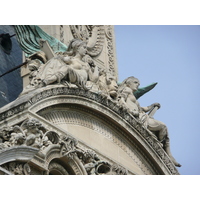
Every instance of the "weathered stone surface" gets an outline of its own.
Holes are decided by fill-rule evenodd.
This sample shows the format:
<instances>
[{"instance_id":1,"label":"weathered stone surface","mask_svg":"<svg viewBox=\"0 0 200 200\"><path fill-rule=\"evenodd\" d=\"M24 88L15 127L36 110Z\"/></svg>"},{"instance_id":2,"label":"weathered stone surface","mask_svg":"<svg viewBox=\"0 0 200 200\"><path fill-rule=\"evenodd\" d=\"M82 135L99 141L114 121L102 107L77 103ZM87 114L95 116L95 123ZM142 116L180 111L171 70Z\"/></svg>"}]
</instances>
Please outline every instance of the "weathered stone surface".
<instances>
[{"instance_id":1,"label":"weathered stone surface","mask_svg":"<svg viewBox=\"0 0 200 200\"><path fill-rule=\"evenodd\" d=\"M101 95L88 91L60 86L46 86L48 87L38 89L28 94L21 97L17 101L6 108L3 108L4 112L0 115L5 117L1 122L1 127L4 126L5 122L14 125L23 119L27 119L27 115L36 117L42 123L46 124L46 129L50 129L55 132L59 132L63 134L69 134L78 139L81 146L89 146L94 148L110 161L113 162L114 160L118 163L123 163L123 166L127 169L129 174L178 174L178 172L158 141L141 123L127 112L120 112L120 109L117 104L110 100L106 102L102 101ZM8 115L9 111L13 109L12 106L16 107L20 107L22 103L25 106L15 114ZM154 166L154 162L159 163L160 166L157 170ZM141 152L141 148L147 148L145 152Z\"/></svg>"},{"instance_id":2,"label":"weathered stone surface","mask_svg":"<svg viewBox=\"0 0 200 200\"><path fill-rule=\"evenodd\" d=\"M0 157L2 157L1 173L6 174L67 174L86 174L90 175L113 174L123 175L128 174L179 174L175 166L180 166L170 154L168 133L166 127L163 123L153 119L153 115L161 105L156 103L144 108L140 107L137 99L156 85L152 85L138 90L139 80L133 77L129 77L119 85L117 81L117 77L112 58L115 57L113 53L112 27L106 26L69 26L74 39L69 41L67 50L56 52L54 46L61 43L49 44L46 41L52 42L47 34L43 33L48 40L44 41L40 34L35 35L35 31L42 31L36 26L17 26L16 30L22 28L26 31L27 27L35 41L24 40L24 34L18 34L19 41L23 43L26 52L32 51L25 56L27 64L23 73L25 87L17 99L0 109ZM109 52L106 57L109 58L108 66L99 64L96 58L101 57L106 45ZM30 48L34 41L37 52ZM30 154L31 147L36 149ZM95 37L99 42L93 41ZM24 148L24 154L20 151ZM133 95L138 91L137 96Z\"/></svg>"}]
</instances>

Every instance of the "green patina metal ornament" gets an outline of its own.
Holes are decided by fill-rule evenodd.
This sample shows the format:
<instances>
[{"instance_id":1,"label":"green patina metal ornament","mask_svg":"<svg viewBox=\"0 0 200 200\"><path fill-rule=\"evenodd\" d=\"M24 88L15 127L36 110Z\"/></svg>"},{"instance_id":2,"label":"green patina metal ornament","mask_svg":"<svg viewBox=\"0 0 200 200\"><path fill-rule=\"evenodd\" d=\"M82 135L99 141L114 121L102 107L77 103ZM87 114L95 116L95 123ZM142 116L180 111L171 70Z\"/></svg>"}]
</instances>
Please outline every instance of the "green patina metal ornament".
<instances>
[{"instance_id":1,"label":"green patina metal ornament","mask_svg":"<svg viewBox=\"0 0 200 200\"><path fill-rule=\"evenodd\" d=\"M149 85L141 88L137 88L139 89L132 94L137 98L135 99L138 99L146 93L153 89L158 83L153 83ZM122 85L121 84L121 82L118 82L118 86Z\"/></svg>"},{"instance_id":2,"label":"green patina metal ornament","mask_svg":"<svg viewBox=\"0 0 200 200\"><path fill-rule=\"evenodd\" d=\"M153 83L149 85L141 88L137 88L139 89L133 93L136 98L137 99L138 99L143 95L153 89L157 84L158 83Z\"/></svg>"},{"instance_id":3,"label":"green patina metal ornament","mask_svg":"<svg viewBox=\"0 0 200 200\"><path fill-rule=\"evenodd\" d=\"M42 30L39 26L35 25L15 25L14 27L16 32L17 38L18 41L22 49L25 53L27 57L41 50L40 44L40 40L46 40L54 52L64 52L67 50L67 46L66 45L55 38L49 35Z\"/></svg>"}]
</instances>

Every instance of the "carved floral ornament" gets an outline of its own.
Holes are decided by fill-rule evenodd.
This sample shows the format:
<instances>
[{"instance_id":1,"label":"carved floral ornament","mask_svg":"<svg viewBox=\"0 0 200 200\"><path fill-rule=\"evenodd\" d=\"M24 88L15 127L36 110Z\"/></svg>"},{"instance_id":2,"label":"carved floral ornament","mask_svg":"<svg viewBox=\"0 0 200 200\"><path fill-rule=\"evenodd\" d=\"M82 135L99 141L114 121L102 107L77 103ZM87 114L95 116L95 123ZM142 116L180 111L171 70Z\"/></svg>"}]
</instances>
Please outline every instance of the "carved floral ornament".
<instances>
[{"instance_id":1,"label":"carved floral ornament","mask_svg":"<svg viewBox=\"0 0 200 200\"><path fill-rule=\"evenodd\" d=\"M34 156L40 155L47 151L45 150L51 148L54 146L59 146L60 152L60 157L66 157L73 160L74 157L78 158L84 167L87 174L90 175L115 174L124 175L128 173L126 169L121 166L117 164L113 165L106 161L100 159L98 155L92 150L88 149L84 150L78 147L78 141L74 138L68 135L60 135L53 131L49 131L41 124L39 120L31 118L24 121L20 126L16 125L13 127L3 127L0 131L0 158L5 157L6 152L8 152L7 159L5 161L1 159L0 164L1 168L7 171L8 174L22 175L26 175L31 174L31 168L28 163L26 158L23 159L22 149L27 152L31 148L34 150L31 155L30 158L34 159L33 155ZM13 155L8 153L14 150L15 152ZM18 161L12 161L14 160L20 160Z\"/></svg>"}]
</instances>

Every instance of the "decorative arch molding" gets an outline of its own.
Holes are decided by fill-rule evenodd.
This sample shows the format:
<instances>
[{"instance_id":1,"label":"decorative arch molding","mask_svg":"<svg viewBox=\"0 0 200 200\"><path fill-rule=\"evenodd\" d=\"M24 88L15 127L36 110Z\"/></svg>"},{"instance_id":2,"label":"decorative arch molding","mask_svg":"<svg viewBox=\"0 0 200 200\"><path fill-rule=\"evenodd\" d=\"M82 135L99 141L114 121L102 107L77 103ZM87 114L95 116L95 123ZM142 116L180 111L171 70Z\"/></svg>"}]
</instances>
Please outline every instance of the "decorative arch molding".
<instances>
[{"instance_id":1,"label":"decorative arch molding","mask_svg":"<svg viewBox=\"0 0 200 200\"><path fill-rule=\"evenodd\" d=\"M36 155L30 162L32 165L36 166L42 170L44 174L49 175L49 174L56 175L62 174L63 175L87 175L87 173L83 165L79 159L75 155L73 158L69 158L71 157L61 155L61 149L60 145L51 145L41 153ZM57 172L58 174L55 173Z\"/></svg>"},{"instance_id":2,"label":"decorative arch molding","mask_svg":"<svg viewBox=\"0 0 200 200\"><path fill-rule=\"evenodd\" d=\"M36 174L57 175L88 175L80 159L76 155L72 158L68 156L63 156L61 153L61 146L57 144L55 145L50 145L49 147L42 151L39 149L28 146L17 146L11 147L0 152L1 163L0 164L0 174L6 174L11 175L16 174L23 175L21 174L27 175ZM35 168L37 168L37 172L35 173Z\"/></svg>"},{"instance_id":3,"label":"decorative arch molding","mask_svg":"<svg viewBox=\"0 0 200 200\"><path fill-rule=\"evenodd\" d=\"M47 109L52 106L65 105L70 109L70 108L81 110L82 113L86 111L92 115L97 116L98 114L98 118L105 121L105 119L110 123L109 126L114 129L118 131L121 135L129 144L137 149L137 158L135 161L141 168L145 174L179 174L176 168L168 156L165 152L160 144L153 134L142 126L143 125L128 113L122 111L114 102L105 99L102 95L94 93L90 91L85 91L81 89L69 88L62 86L50 86L38 89L28 95L22 97L12 105L7 106L0 115L0 117L4 122L1 124L8 123L9 119L12 123L16 123L19 119L22 120L29 115L39 116L38 118L42 119L37 113L43 110ZM118 139L118 145L121 146L121 141ZM137 163L137 159L144 161Z\"/></svg>"},{"instance_id":4,"label":"decorative arch molding","mask_svg":"<svg viewBox=\"0 0 200 200\"><path fill-rule=\"evenodd\" d=\"M122 120L121 117L119 120L118 116L113 116L108 112L111 115L107 116L104 113L106 108L102 108L102 112L96 109L88 108L87 106L83 106L83 102L87 101L84 99L78 101L78 97L70 97L68 98L60 96L48 100L48 105L46 101L39 103L44 108L41 110L39 110L34 107L39 115L43 117L52 124L58 126L61 124L72 124L76 126L86 127L90 130L97 132L119 147L123 151L137 164L144 174L161 174L154 166L148 158L145 153L140 150L141 148L137 141L132 137L135 133L129 128L129 132L124 128L125 124L121 124L115 123ZM74 101L75 98L78 103L76 104ZM74 102L71 105L71 99ZM148 162L145 161L148 160Z\"/></svg>"}]
</instances>

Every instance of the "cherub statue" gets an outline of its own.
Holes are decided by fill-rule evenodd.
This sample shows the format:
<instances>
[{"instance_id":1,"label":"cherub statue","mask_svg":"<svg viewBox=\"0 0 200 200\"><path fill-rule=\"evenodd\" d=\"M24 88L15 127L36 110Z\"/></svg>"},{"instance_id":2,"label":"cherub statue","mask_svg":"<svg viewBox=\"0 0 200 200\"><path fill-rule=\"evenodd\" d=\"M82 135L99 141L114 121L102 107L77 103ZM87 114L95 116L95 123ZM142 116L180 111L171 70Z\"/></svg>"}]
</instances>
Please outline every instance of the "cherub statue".
<instances>
[{"instance_id":1,"label":"cherub statue","mask_svg":"<svg viewBox=\"0 0 200 200\"><path fill-rule=\"evenodd\" d=\"M39 148L41 147L42 143L41 141L43 136L43 132L42 132L41 128L43 128L42 124L37 120L33 118L31 119L29 119L24 122L21 127L22 127L23 131L26 136L26 144L27 146L31 146Z\"/></svg>"},{"instance_id":2,"label":"cherub statue","mask_svg":"<svg viewBox=\"0 0 200 200\"><path fill-rule=\"evenodd\" d=\"M26 136L23 130L17 125L13 127L13 132L11 134L10 142L12 146L19 145L25 145L26 137Z\"/></svg>"},{"instance_id":3,"label":"cherub statue","mask_svg":"<svg viewBox=\"0 0 200 200\"><path fill-rule=\"evenodd\" d=\"M137 91L140 84L139 80L136 78L132 76L124 80L120 86L118 90L118 97L119 105L123 107L125 109L131 114L135 117L139 119L144 125L144 126L157 135L158 140L163 144L163 147L166 152L169 156L175 165L179 167L181 166L174 158L171 153L170 148L168 131L166 126L164 123L157 120L151 117L151 113L150 115L146 114L148 112L160 108L160 104L159 103L155 103L149 106L145 107L141 107L139 103L133 93Z\"/></svg>"}]
</instances>

